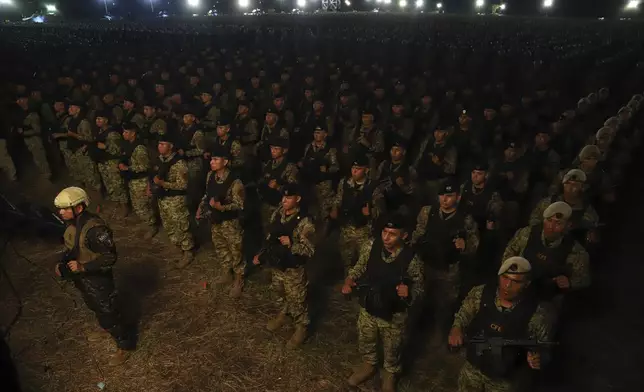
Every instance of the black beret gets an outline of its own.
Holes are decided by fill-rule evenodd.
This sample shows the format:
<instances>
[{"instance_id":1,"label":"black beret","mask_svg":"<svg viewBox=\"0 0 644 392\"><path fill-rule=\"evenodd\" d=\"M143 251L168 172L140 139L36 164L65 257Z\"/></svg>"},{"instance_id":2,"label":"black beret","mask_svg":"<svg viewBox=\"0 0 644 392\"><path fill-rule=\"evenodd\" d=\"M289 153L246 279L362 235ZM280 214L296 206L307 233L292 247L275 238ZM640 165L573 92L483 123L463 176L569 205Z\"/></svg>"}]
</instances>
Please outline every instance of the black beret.
<instances>
[{"instance_id":1,"label":"black beret","mask_svg":"<svg viewBox=\"0 0 644 392\"><path fill-rule=\"evenodd\" d=\"M110 120L112 117L112 113L108 110L97 110L95 113L95 118L100 118L98 117L104 118Z\"/></svg>"},{"instance_id":2,"label":"black beret","mask_svg":"<svg viewBox=\"0 0 644 392\"><path fill-rule=\"evenodd\" d=\"M482 160L481 161L474 163L473 167L472 168L473 171L488 171L489 167L489 165L486 161Z\"/></svg>"},{"instance_id":3,"label":"black beret","mask_svg":"<svg viewBox=\"0 0 644 392\"><path fill-rule=\"evenodd\" d=\"M124 122L122 125L122 129L124 130L138 132L139 130L138 126L135 123L131 122Z\"/></svg>"},{"instance_id":4,"label":"black beret","mask_svg":"<svg viewBox=\"0 0 644 392\"><path fill-rule=\"evenodd\" d=\"M394 139L392 147L399 147L405 149L407 149L408 145L408 141L404 138L400 136L398 136Z\"/></svg>"},{"instance_id":5,"label":"black beret","mask_svg":"<svg viewBox=\"0 0 644 392\"><path fill-rule=\"evenodd\" d=\"M459 193L460 190L458 185L457 185L455 181L450 180L446 180L441 186L438 193L439 195L455 193Z\"/></svg>"},{"instance_id":6,"label":"black beret","mask_svg":"<svg viewBox=\"0 0 644 392\"><path fill-rule=\"evenodd\" d=\"M80 100L69 100L68 103L69 106L77 106L81 108L85 107L86 103L84 101Z\"/></svg>"},{"instance_id":7,"label":"black beret","mask_svg":"<svg viewBox=\"0 0 644 392\"><path fill-rule=\"evenodd\" d=\"M219 117L217 121L217 126L229 126L231 123L230 117L223 115Z\"/></svg>"},{"instance_id":8,"label":"black beret","mask_svg":"<svg viewBox=\"0 0 644 392\"><path fill-rule=\"evenodd\" d=\"M278 147L287 148L289 147L289 143L288 139L282 137L276 136L275 137L271 137L269 140L269 146L273 146Z\"/></svg>"},{"instance_id":9,"label":"black beret","mask_svg":"<svg viewBox=\"0 0 644 392\"><path fill-rule=\"evenodd\" d=\"M405 229L406 226L404 217L400 214L394 213L390 215L389 215L385 221L384 228L397 229Z\"/></svg>"},{"instance_id":10,"label":"black beret","mask_svg":"<svg viewBox=\"0 0 644 392\"><path fill-rule=\"evenodd\" d=\"M296 196L300 195L300 193L298 185L294 183L288 183L282 186L282 195L285 196Z\"/></svg>"},{"instance_id":11,"label":"black beret","mask_svg":"<svg viewBox=\"0 0 644 392\"><path fill-rule=\"evenodd\" d=\"M238 106L244 106L250 108L250 103L246 100L239 100L237 103Z\"/></svg>"},{"instance_id":12,"label":"black beret","mask_svg":"<svg viewBox=\"0 0 644 392\"><path fill-rule=\"evenodd\" d=\"M229 160L231 155L229 149L219 145L215 145L212 149L211 153L211 157L213 158L217 157L227 159Z\"/></svg>"},{"instance_id":13,"label":"black beret","mask_svg":"<svg viewBox=\"0 0 644 392\"><path fill-rule=\"evenodd\" d=\"M369 159L366 155L362 154L357 154L354 158L352 165L352 166L365 167L369 167L370 163L369 164Z\"/></svg>"},{"instance_id":14,"label":"black beret","mask_svg":"<svg viewBox=\"0 0 644 392\"><path fill-rule=\"evenodd\" d=\"M157 140L158 140L159 143L170 143L174 144L175 143L174 139L170 133L164 133L166 134L159 135Z\"/></svg>"}]
</instances>

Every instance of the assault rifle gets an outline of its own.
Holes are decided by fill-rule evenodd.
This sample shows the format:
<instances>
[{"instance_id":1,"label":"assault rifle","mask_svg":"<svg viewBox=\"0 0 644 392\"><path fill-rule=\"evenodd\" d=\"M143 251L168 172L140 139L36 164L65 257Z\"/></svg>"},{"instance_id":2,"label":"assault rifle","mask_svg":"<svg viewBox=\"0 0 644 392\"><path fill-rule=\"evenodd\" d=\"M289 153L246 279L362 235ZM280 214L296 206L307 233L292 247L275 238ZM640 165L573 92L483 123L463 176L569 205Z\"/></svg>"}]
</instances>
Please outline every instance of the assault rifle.
<instances>
[{"instance_id":1,"label":"assault rifle","mask_svg":"<svg viewBox=\"0 0 644 392\"><path fill-rule=\"evenodd\" d=\"M466 339L465 344L474 345L477 357L482 355L489 350L493 356L501 356L503 348L508 347L515 347L528 349L530 351L540 351L557 346L560 343L549 341L543 341L536 339L508 339L500 337L480 337L482 336ZM451 347L451 349L458 349L458 347Z\"/></svg>"}]
</instances>

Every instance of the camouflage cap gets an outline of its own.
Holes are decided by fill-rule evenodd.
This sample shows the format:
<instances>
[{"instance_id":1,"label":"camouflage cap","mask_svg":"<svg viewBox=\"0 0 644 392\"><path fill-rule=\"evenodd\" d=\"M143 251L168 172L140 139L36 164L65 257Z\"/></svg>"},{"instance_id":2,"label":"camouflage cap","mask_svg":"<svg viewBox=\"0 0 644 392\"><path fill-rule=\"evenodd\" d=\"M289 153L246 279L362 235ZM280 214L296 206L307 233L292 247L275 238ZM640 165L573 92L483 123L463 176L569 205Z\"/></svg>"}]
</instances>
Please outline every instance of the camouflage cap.
<instances>
[{"instance_id":1,"label":"camouflage cap","mask_svg":"<svg viewBox=\"0 0 644 392\"><path fill-rule=\"evenodd\" d=\"M518 256L514 256L509 258L504 261L498 271L498 275L500 276L507 273L510 274L527 274L531 272L531 266L530 262L526 259Z\"/></svg>"},{"instance_id":2,"label":"camouflage cap","mask_svg":"<svg viewBox=\"0 0 644 392\"><path fill-rule=\"evenodd\" d=\"M560 220L567 220L571 217L572 213L572 208L566 203L561 201L557 201L549 205L545 210L543 214L543 218L546 219L554 218Z\"/></svg>"},{"instance_id":3,"label":"camouflage cap","mask_svg":"<svg viewBox=\"0 0 644 392\"><path fill-rule=\"evenodd\" d=\"M579 154L579 158L583 160L584 159L597 159L601 156L601 152L597 146L595 145L585 145L587 146L583 147Z\"/></svg>"},{"instance_id":4,"label":"camouflage cap","mask_svg":"<svg viewBox=\"0 0 644 392\"><path fill-rule=\"evenodd\" d=\"M586 175L582 170L578 169L572 169L565 174L563 178L562 183L565 183L570 181L577 182L585 183L587 181L587 177Z\"/></svg>"}]
</instances>

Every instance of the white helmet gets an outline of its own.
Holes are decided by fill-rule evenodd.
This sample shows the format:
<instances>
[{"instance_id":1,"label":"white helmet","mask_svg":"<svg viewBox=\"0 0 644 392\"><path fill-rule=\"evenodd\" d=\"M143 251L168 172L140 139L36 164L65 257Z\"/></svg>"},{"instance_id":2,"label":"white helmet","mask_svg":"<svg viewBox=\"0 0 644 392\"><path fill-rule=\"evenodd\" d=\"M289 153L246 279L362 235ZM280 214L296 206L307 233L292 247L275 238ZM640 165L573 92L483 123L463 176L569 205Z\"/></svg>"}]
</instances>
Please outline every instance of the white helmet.
<instances>
[{"instance_id":1,"label":"white helmet","mask_svg":"<svg viewBox=\"0 0 644 392\"><path fill-rule=\"evenodd\" d=\"M73 207L83 203L87 206L91 203L86 192L82 188L76 187L69 187L62 190L56 197L54 201L55 207L61 209Z\"/></svg>"}]
</instances>

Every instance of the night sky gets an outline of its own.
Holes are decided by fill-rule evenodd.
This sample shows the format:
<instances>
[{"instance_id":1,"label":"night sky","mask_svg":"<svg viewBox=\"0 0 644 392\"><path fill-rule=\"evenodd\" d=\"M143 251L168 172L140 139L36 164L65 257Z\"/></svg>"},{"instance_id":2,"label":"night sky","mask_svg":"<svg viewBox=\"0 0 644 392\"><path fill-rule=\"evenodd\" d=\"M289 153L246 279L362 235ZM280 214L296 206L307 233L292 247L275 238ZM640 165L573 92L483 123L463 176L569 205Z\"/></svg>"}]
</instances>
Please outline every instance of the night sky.
<instances>
[{"instance_id":1,"label":"night sky","mask_svg":"<svg viewBox=\"0 0 644 392\"><path fill-rule=\"evenodd\" d=\"M552 11L552 15L561 16L594 17L600 16L611 17L618 15L621 9L628 0L555 0L555 6ZM103 0L52 0L51 3L55 3L60 11L68 18L97 18L104 14L104 5ZM106 0L111 13L124 16L129 13L133 18L152 15L149 0ZM508 5L507 14L536 14L541 7L542 0L504 0ZM193 13L184 7L186 0L153 0L156 12L162 9L177 13ZM444 9L449 12L471 12L474 0L443 0ZM48 1L18 0L13 0L19 7L20 12L24 15L29 15L38 8L43 8ZM285 9L292 9L296 0L251 0L251 9L261 1L267 9L273 3L284 4ZM202 8L207 11L210 5L219 4L219 8L226 9L229 5L229 0L201 0ZM364 0L353 0L352 6L359 7L364 4ZM0 13L8 13L11 7L0 6ZM487 0L487 4L500 3L502 0ZM407 0L412 6L415 0ZM437 2L425 0L426 4ZM393 4L399 0L392 0ZM644 11L644 4L640 8ZM232 0L233 5L237 0Z\"/></svg>"}]
</instances>

